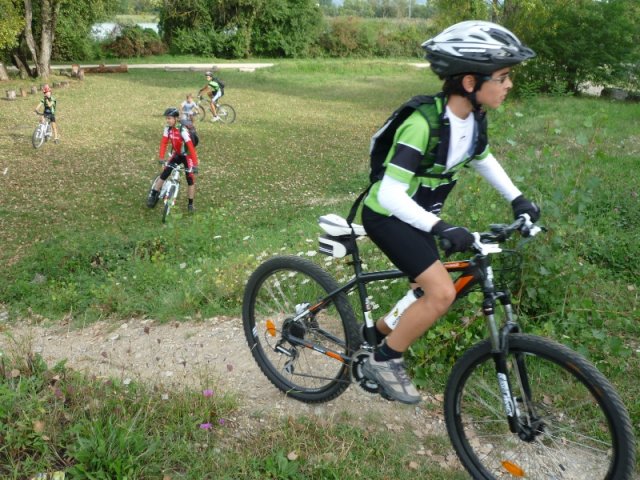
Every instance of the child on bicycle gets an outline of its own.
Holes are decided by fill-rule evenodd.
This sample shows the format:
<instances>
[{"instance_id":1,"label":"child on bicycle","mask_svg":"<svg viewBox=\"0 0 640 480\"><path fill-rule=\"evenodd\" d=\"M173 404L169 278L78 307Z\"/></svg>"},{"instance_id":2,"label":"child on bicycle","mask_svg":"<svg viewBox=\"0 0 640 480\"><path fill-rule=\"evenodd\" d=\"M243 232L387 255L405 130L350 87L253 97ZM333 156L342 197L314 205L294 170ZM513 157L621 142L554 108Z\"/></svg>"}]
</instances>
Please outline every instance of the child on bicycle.
<instances>
[{"instance_id":1,"label":"child on bicycle","mask_svg":"<svg viewBox=\"0 0 640 480\"><path fill-rule=\"evenodd\" d=\"M217 114L216 105L217 100L222 96L222 89L217 81L214 80L213 74L211 71L207 71L205 75L207 83L204 87L199 90L198 95L202 94L205 90L210 92L210 109L213 115L212 122L215 122L220 120Z\"/></svg>"},{"instance_id":2,"label":"child on bicycle","mask_svg":"<svg viewBox=\"0 0 640 480\"><path fill-rule=\"evenodd\" d=\"M441 99L440 129L437 148L426 150L430 138L429 123L419 111L414 111L395 131L393 143L384 163L384 176L372 185L364 201L362 220L368 235L398 268L409 276L412 286L421 296L412 294L412 302L402 314L396 327L392 330L382 317L375 325L376 337L382 344L362 367L365 376L376 381L389 397L405 403L418 403L421 397L407 375L403 359L404 352L449 309L455 298L456 292L451 278L441 262L435 238L448 241L447 255L468 250L475 240L469 229L444 222L439 216L446 198L455 185L461 167L469 165L481 174L511 205L515 217L527 213L535 223L541 212L536 204L524 197L490 151L486 136L486 123L484 107L497 108L502 104L513 85L510 75L512 67L536 55L511 32L497 24L481 21L465 21L452 26L422 44L433 71L444 81L443 92L437 96Z\"/></svg>"},{"instance_id":3,"label":"child on bicycle","mask_svg":"<svg viewBox=\"0 0 640 480\"><path fill-rule=\"evenodd\" d=\"M59 142L59 137L58 133L56 120L55 113L57 102L56 98L52 95L52 91L49 85L45 84L42 89L44 96L43 98L34 110L36 114L40 113L38 109L42 105L44 109L43 112L43 116L49 120L51 125L54 136L54 142L57 143Z\"/></svg>"},{"instance_id":4,"label":"child on bicycle","mask_svg":"<svg viewBox=\"0 0 640 480\"><path fill-rule=\"evenodd\" d=\"M156 183L152 188L147 199L147 206L152 209L157 203L162 186L171 173L172 167L181 164L185 164L185 174L188 186L188 210L190 214L196 210L193 203L195 194L195 173L198 163L198 157L190 135L189 130L178 122L179 110L174 107L170 107L165 110L164 114L167 124L164 129L159 152L159 160L164 161L167 145L171 146L171 156Z\"/></svg>"},{"instance_id":5,"label":"child on bicycle","mask_svg":"<svg viewBox=\"0 0 640 480\"><path fill-rule=\"evenodd\" d=\"M182 124L193 123L193 117L197 112L197 103L193 99L193 94L187 94L186 99L180 106L180 116Z\"/></svg>"}]
</instances>

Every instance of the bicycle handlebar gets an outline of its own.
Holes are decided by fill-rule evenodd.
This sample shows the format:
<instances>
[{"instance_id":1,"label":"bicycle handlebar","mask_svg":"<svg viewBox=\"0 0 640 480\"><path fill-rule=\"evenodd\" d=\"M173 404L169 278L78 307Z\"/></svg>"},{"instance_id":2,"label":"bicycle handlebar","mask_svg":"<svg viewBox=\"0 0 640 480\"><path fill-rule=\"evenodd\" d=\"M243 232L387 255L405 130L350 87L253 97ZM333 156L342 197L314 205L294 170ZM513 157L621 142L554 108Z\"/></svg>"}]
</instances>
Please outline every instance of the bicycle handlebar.
<instances>
[{"instance_id":1,"label":"bicycle handlebar","mask_svg":"<svg viewBox=\"0 0 640 480\"><path fill-rule=\"evenodd\" d=\"M473 252L484 254L491 253L493 249L487 249L487 244L502 243L509 239L514 232L518 231L524 238L532 237L543 231L546 231L546 229L531 222L529 214L523 214L510 224L490 224L490 232L474 232L473 234L476 239L472 247ZM451 247L451 243L446 239L440 239L439 244L443 250L447 250Z\"/></svg>"},{"instance_id":2,"label":"bicycle handlebar","mask_svg":"<svg viewBox=\"0 0 640 480\"><path fill-rule=\"evenodd\" d=\"M163 165L166 167L173 169L181 170L186 172L187 173L198 173L198 168L195 166L192 167L187 169L181 164L173 164L173 163L162 160L157 160L158 164Z\"/></svg>"}]
</instances>

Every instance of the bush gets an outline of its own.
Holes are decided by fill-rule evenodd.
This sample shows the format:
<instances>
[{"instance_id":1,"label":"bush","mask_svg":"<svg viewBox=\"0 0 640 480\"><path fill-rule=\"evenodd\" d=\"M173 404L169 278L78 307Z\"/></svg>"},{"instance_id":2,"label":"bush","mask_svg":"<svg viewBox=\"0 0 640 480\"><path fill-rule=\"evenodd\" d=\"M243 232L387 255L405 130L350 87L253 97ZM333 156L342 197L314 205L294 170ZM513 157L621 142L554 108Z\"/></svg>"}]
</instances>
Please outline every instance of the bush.
<instances>
[{"instance_id":1,"label":"bush","mask_svg":"<svg viewBox=\"0 0 640 480\"><path fill-rule=\"evenodd\" d=\"M132 26L128 27L123 27L121 35L114 40L105 44L103 48L108 53L114 56L122 58L137 57L151 55L156 55L164 53L168 50L157 33L151 29L143 29L138 26Z\"/></svg>"},{"instance_id":2,"label":"bush","mask_svg":"<svg viewBox=\"0 0 640 480\"><path fill-rule=\"evenodd\" d=\"M316 50L327 56L334 57L348 57L352 56L363 57L369 56L390 57L422 57L421 43L431 35L427 22L421 21L386 19L367 19L352 17L337 17L329 19L325 29L318 38Z\"/></svg>"},{"instance_id":3,"label":"bush","mask_svg":"<svg viewBox=\"0 0 640 480\"><path fill-rule=\"evenodd\" d=\"M172 54L190 54L206 56L214 56L214 45L217 44L214 31L207 31L198 29L184 28L180 27L174 32L172 37L172 41L170 49Z\"/></svg>"}]
</instances>

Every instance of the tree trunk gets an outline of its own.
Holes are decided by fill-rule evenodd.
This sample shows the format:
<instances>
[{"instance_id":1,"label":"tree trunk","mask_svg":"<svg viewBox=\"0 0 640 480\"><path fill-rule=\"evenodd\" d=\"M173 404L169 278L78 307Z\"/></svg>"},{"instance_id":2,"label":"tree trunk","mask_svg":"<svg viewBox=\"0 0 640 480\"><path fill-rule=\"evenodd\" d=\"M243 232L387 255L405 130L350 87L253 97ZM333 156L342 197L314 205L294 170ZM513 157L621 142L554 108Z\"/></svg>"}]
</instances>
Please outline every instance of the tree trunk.
<instances>
[{"instance_id":1,"label":"tree trunk","mask_svg":"<svg viewBox=\"0 0 640 480\"><path fill-rule=\"evenodd\" d=\"M42 7L41 17L42 25L42 29L39 56L36 62L39 76L44 79L48 78L50 73L50 64L52 48L55 36L55 30L60 7L60 0L42 0Z\"/></svg>"},{"instance_id":2,"label":"tree trunk","mask_svg":"<svg viewBox=\"0 0 640 480\"><path fill-rule=\"evenodd\" d=\"M31 0L24 0L25 14L25 22L24 37L30 52L33 60L36 65L36 75L31 76L38 76L41 74L38 70L38 53L36 43L34 38L32 29L33 13L32 3ZM27 64L27 71L31 72Z\"/></svg>"},{"instance_id":3,"label":"tree trunk","mask_svg":"<svg viewBox=\"0 0 640 480\"><path fill-rule=\"evenodd\" d=\"M3 63L0 63L0 81L5 81L9 80L8 74L6 69Z\"/></svg>"},{"instance_id":4,"label":"tree trunk","mask_svg":"<svg viewBox=\"0 0 640 480\"><path fill-rule=\"evenodd\" d=\"M24 36L26 43L35 65L35 73L31 76L37 76L47 81L50 73L50 64L52 48L55 35L55 30L59 13L61 0L41 0L41 29L40 44L39 48L35 41L32 28L33 18L33 11L32 0L24 0L25 14L25 23Z\"/></svg>"},{"instance_id":5,"label":"tree trunk","mask_svg":"<svg viewBox=\"0 0 640 480\"><path fill-rule=\"evenodd\" d=\"M14 51L11 56L12 62L17 69L18 67L20 78L24 80L31 76L31 73L27 63L18 53Z\"/></svg>"}]
</instances>

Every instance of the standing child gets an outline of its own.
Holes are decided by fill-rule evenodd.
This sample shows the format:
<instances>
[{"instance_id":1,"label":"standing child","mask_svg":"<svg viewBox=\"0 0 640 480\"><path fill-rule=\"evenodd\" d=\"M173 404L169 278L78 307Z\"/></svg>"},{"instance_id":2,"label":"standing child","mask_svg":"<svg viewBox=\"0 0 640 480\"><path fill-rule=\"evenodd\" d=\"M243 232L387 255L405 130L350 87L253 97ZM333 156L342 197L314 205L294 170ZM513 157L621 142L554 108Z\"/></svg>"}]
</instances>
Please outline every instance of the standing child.
<instances>
[{"instance_id":1,"label":"standing child","mask_svg":"<svg viewBox=\"0 0 640 480\"><path fill-rule=\"evenodd\" d=\"M193 117L197 112L197 104L194 102L192 94L187 94L185 102L184 100L180 107L181 119L182 124L193 123Z\"/></svg>"},{"instance_id":2,"label":"standing child","mask_svg":"<svg viewBox=\"0 0 640 480\"><path fill-rule=\"evenodd\" d=\"M466 228L449 224L439 217L444 203L456 183L463 166L472 166L511 204L515 218L528 213L534 223L540 216L540 209L522 195L490 151L484 107L497 108L502 104L512 87L511 68L536 55L510 31L496 24L482 21L466 21L452 26L422 44L432 69L444 82L443 91L421 107L424 111L415 110L396 129L391 147L384 162L384 171L372 186L364 202L362 220L368 235L396 266L410 277L413 289L421 288L423 294L406 308L394 330L381 319L375 325L377 338L382 344L362 367L365 376L376 381L389 397L405 403L418 403L421 397L407 375L403 359L404 352L449 309L455 298L456 292L451 278L440 260L435 238L447 240L450 246L445 254L469 250L475 238ZM437 135L430 131L429 116L438 120L439 125L435 149L428 141Z\"/></svg>"},{"instance_id":3,"label":"standing child","mask_svg":"<svg viewBox=\"0 0 640 480\"><path fill-rule=\"evenodd\" d=\"M43 113L44 117L48 118L51 124L54 136L54 141L56 144L59 142L59 138L56 121L55 114L57 101L55 97L52 95L52 91L49 85L45 84L43 87L42 91L44 95L43 99L39 103L34 110L36 114L40 113L38 109L42 105L44 108Z\"/></svg>"}]
</instances>

